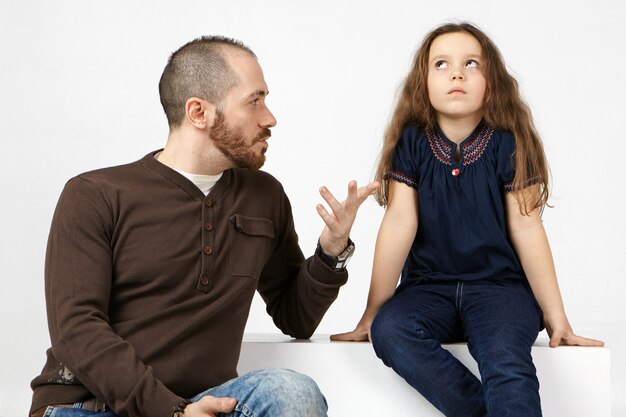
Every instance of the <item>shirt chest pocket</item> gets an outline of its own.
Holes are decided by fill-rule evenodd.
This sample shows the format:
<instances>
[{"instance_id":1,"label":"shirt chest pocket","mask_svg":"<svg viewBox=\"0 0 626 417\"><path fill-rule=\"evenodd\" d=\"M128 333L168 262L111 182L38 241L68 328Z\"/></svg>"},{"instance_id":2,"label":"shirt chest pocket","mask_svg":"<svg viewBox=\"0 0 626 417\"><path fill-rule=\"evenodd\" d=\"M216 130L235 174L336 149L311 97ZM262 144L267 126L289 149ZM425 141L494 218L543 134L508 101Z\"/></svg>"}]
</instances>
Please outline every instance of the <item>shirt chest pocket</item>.
<instances>
[{"instance_id":1,"label":"shirt chest pocket","mask_svg":"<svg viewBox=\"0 0 626 417\"><path fill-rule=\"evenodd\" d=\"M229 219L229 263L232 276L246 276L258 279L262 270L268 259L271 253L274 242L274 226L271 220L263 218L257 218L249 217L238 214L234 214Z\"/></svg>"}]
</instances>

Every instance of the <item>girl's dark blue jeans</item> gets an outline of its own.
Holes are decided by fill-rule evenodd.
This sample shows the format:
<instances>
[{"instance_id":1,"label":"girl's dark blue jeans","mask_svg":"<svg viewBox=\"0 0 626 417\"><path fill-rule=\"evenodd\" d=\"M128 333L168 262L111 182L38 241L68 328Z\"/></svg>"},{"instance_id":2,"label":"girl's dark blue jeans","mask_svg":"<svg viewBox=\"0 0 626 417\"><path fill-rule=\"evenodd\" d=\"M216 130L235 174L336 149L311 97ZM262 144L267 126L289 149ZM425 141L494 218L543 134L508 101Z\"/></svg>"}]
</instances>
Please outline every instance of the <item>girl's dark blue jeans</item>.
<instances>
[{"instance_id":1,"label":"girl's dark blue jeans","mask_svg":"<svg viewBox=\"0 0 626 417\"><path fill-rule=\"evenodd\" d=\"M542 326L542 313L526 281L501 280L489 281L420 283L401 288L380 310L371 325L371 337L376 354L447 417L509 417L517 416L530 417L541 416L539 385L531 355L531 348ZM466 341L471 354L478 364L482 382L446 350L442 348L441 343L452 343Z\"/></svg>"}]
</instances>

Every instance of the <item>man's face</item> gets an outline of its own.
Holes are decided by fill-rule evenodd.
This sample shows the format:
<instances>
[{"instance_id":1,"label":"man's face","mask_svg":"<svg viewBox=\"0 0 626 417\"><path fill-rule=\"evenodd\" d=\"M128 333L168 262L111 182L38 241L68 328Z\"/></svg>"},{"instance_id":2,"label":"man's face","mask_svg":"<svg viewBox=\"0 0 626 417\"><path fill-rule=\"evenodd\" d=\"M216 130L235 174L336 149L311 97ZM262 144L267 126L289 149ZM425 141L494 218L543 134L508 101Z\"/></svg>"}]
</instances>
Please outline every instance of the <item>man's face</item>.
<instances>
[{"instance_id":1,"label":"man's face","mask_svg":"<svg viewBox=\"0 0 626 417\"><path fill-rule=\"evenodd\" d=\"M210 131L210 138L221 152L230 159L235 166L255 170L260 168L265 162L265 153L268 147L267 139L271 136L270 128L276 125L276 120L265 104L268 89L264 79L262 71L257 61L247 53L242 51L227 51L227 58L232 69L239 81L229 92L222 103L223 111L217 111L213 126Z\"/></svg>"},{"instance_id":2,"label":"man's face","mask_svg":"<svg viewBox=\"0 0 626 417\"><path fill-rule=\"evenodd\" d=\"M271 136L271 132L269 128L263 128L252 138L246 136L240 127L231 127L227 125L224 114L218 111L212 129L211 127L210 136L217 148L237 167L257 170L262 167L265 161L265 153L268 146L266 140Z\"/></svg>"}]
</instances>

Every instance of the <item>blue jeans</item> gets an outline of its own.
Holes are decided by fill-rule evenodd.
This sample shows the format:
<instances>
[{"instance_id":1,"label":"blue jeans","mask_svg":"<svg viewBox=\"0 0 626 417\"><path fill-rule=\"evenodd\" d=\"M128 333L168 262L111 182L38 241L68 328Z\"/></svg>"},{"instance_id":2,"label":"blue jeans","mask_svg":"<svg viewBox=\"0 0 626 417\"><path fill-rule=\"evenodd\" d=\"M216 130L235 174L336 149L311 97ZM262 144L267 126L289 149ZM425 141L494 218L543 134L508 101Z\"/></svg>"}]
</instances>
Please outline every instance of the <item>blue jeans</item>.
<instances>
[{"instance_id":1,"label":"blue jeans","mask_svg":"<svg viewBox=\"0 0 626 417\"><path fill-rule=\"evenodd\" d=\"M291 370L283 369L270 369L253 371L204 392L193 398L194 403L207 395L218 397L235 397L238 401L234 411L227 414L219 414L223 417L326 417L328 407L325 399L315 382L311 378ZM120 417L112 412L96 412L83 410L79 408L51 408L43 415L53 417ZM75 407L81 407L77 403Z\"/></svg>"},{"instance_id":2,"label":"blue jeans","mask_svg":"<svg viewBox=\"0 0 626 417\"><path fill-rule=\"evenodd\" d=\"M502 281L489 281L422 283L401 288L380 310L371 325L371 337L376 354L388 366L392 368L447 417L502 417L517 416L530 417L541 416L539 385L531 355L531 348L542 326L542 313L526 281ZM469 351L478 364L482 382L440 344L467 341Z\"/></svg>"}]
</instances>

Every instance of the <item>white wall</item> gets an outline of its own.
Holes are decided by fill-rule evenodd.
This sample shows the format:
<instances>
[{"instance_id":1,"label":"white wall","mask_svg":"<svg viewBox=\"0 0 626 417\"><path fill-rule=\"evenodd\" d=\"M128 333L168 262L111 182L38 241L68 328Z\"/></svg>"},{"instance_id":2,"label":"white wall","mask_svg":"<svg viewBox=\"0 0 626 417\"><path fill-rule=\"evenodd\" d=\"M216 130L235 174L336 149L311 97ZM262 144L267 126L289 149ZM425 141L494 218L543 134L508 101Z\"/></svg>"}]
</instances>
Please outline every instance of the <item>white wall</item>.
<instances>
[{"instance_id":1,"label":"white wall","mask_svg":"<svg viewBox=\"0 0 626 417\"><path fill-rule=\"evenodd\" d=\"M605 0L539 2L455 1L437 2L356 0L206 1L14 1L2 0L0 7L0 183L2 198L0 222L0 351L3 362L0 373L0 417L24 416L30 401L29 381L40 371L48 343L43 292L43 262L49 223L60 191L67 178L89 169L133 161L164 144L168 128L158 100L157 83L170 52L201 34L223 34L242 39L259 55L271 93L267 102L279 121L271 140L265 169L281 179L291 199L303 250L310 255L323 224L313 208L319 202L318 187L323 184L342 197L349 179L364 182L371 178L383 131L390 114L397 86L408 69L414 49L428 30L448 19L468 19L483 28L499 46L533 110L551 163L555 208L547 210L544 219L550 237L570 320L579 332L607 340L612 348L615 392L626 392L626 339L624 331L626 308L621 296L626 290L623 197L624 182L626 70L626 10L624 3ZM382 211L372 199L364 205L352 233L358 250L350 266L351 278L317 330L319 334L350 330L360 316L366 297L374 241ZM247 331L276 331L258 299L253 306ZM625 400L615 399L615 411L626 415Z\"/></svg>"}]
</instances>

